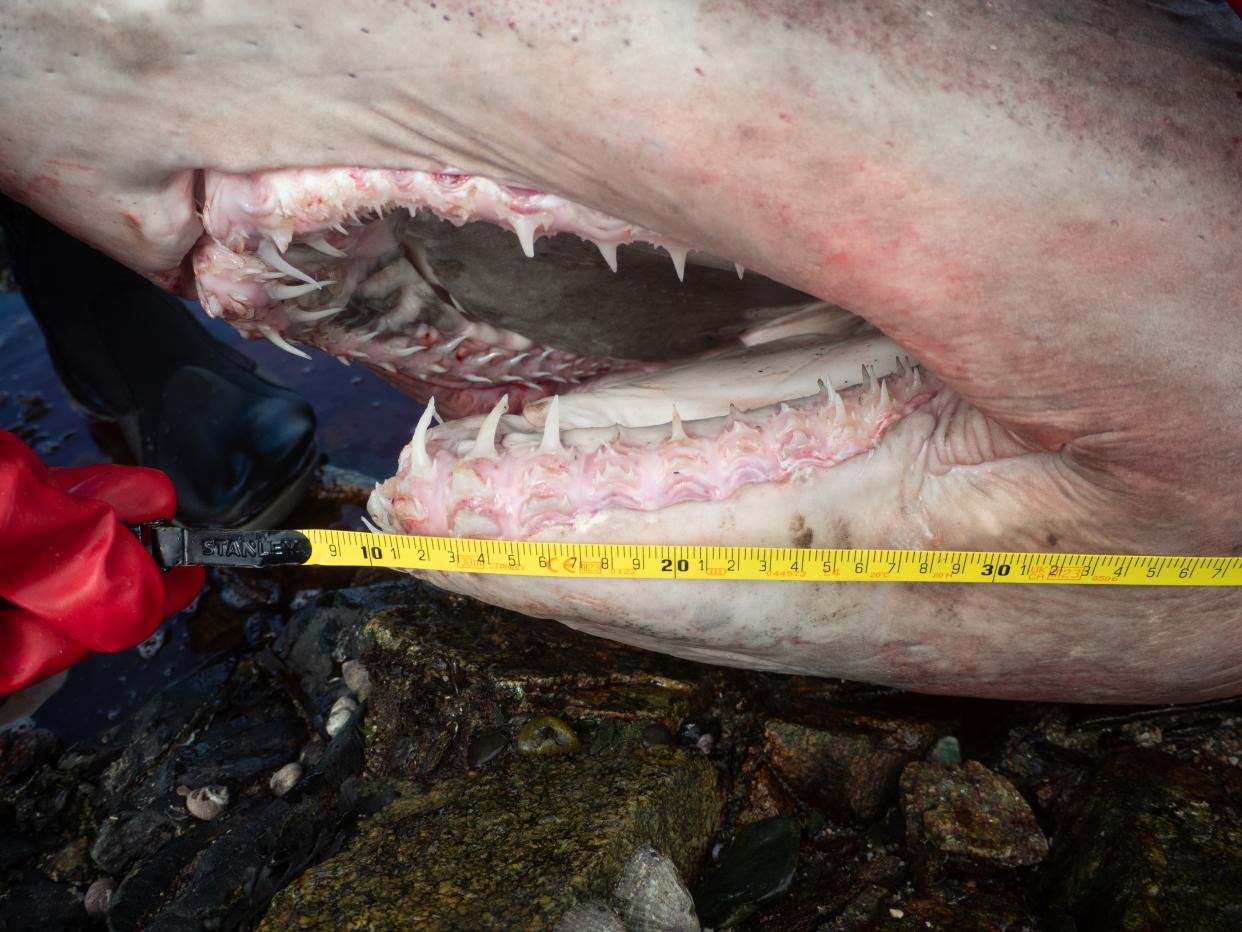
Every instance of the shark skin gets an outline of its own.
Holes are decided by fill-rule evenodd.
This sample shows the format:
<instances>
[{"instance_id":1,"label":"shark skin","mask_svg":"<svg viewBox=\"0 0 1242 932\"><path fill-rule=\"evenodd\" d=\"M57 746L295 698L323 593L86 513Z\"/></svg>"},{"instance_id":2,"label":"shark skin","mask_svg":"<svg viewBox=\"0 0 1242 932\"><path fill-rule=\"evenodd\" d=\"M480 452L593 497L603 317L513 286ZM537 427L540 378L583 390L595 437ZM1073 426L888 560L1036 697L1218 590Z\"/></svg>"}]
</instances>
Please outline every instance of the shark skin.
<instances>
[{"instance_id":1,"label":"shark skin","mask_svg":"<svg viewBox=\"0 0 1242 932\"><path fill-rule=\"evenodd\" d=\"M262 310L205 285L201 258L220 244L201 214L208 191L256 184L281 169L385 169L483 177L517 192L545 192L645 231L675 252L684 245L846 310L918 362L929 390L847 459L656 508L590 506L533 532L543 540L1231 555L1242 552L1242 261L1242 77L1236 59L1142 3L1088 4L1063 0L817 2L374 2L238 4L170 2L8 3L0 13L0 187L118 259L187 294L198 285L207 305L246 328ZM623 641L711 662L852 678L938 693L1094 702L1196 701L1242 689L1242 595L1230 590L533 580L438 576L442 586ZM371 508L381 526L414 531L439 504L408 495L420 452L412 447ZM498 429L511 445L547 424L551 383L536 378L522 396L494 392L481 408L455 402L479 421L497 398L512 406ZM589 404L602 362L560 399L580 430L619 422L621 408ZM591 307L565 308L563 352L631 360L607 339L590 346ZM431 429L423 441L455 471L481 422ZM235 243L239 264L264 254L257 233ZM645 423L670 425L680 384ZM446 390L420 373L410 390L421 399ZM859 385L844 385L847 404L870 404ZM523 333L521 311L505 317L505 334ZM456 493L443 475L435 492L446 501ZM345 337L333 331L320 342L330 353ZM670 334L691 323L663 314ZM635 327L658 311L636 306Z\"/></svg>"}]
</instances>

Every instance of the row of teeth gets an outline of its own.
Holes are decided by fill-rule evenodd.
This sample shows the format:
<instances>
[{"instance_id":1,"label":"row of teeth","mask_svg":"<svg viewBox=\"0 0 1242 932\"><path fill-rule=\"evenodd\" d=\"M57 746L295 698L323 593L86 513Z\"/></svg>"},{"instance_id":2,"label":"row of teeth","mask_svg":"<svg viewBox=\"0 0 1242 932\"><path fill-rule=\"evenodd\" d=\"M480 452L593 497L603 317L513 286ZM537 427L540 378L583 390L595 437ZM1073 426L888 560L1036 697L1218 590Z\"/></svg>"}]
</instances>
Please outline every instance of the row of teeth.
<instances>
[{"instance_id":1,"label":"row of teeth","mask_svg":"<svg viewBox=\"0 0 1242 932\"><path fill-rule=\"evenodd\" d=\"M295 266L282 255L271 240L265 239L258 248L257 255L276 271L259 276L271 279L290 277L295 279L301 284L294 285L275 282L266 286L268 293L275 301L294 300L336 283L334 279L319 280ZM509 226L516 235L521 248L526 258L534 258L536 237L549 235L534 218L518 216L509 220ZM579 234L580 238L592 243L596 246L612 273L618 273L618 246L644 240L601 241ZM349 252L331 244L322 235L298 241L327 257L335 259L350 259ZM679 280L684 282L687 259L690 250L685 247L663 243L652 243L669 255ZM735 262L734 267L740 281L744 277L745 267Z\"/></svg>"},{"instance_id":2,"label":"row of teeth","mask_svg":"<svg viewBox=\"0 0 1242 932\"><path fill-rule=\"evenodd\" d=\"M644 446L695 439L709 439L738 424L756 425L775 416L816 405L824 405L827 416L840 419L846 415L845 401L831 385L820 379L820 392L808 398L787 401L744 412L731 405L729 415L683 423L674 404L672 420L667 424L650 427L630 428L613 425L605 427L573 428L562 433L559 422L559 396L553 396L541 434L529 431L527 422L519 417L506 419L505 452L565 453L574 450L586 451L611 443ZM452 451L459 461L479 458L496 459L501 453L497 445L497 433L508 410L508 397L501 397L480 424L473 442ZM416 476L429 477L434 471L434 463L428 447L428 433L436 417L434 396L422 414L409 447L403 453L400 468ZM857 396L861 403L869 402L874 410L883 411L893 405L886 378L874 378L874 369L863 366L863 382ZM912 364L908 392L911 397L924 389L919 366ZM898 359L899 373L892 378L903 378L906 370Z\"/></svg>"},{"instance_id":3,"label":"row of teeth","mask_svg":"<svg viewBox=\"0 0 1242 932\"><path fill-rule=\"evenodd\" d=\"M220 244L241 253L258 242L259 255L272 266L311 286L314 280L280 258L295 238L329 258L346 259L351 254L341 241L330 242L329 230L348 238L350 228L396 209L425 210L459 226L479 219L512 229L525 255L533 257L536 237L568 232L595 243L608 267L617 272L617 246L624 243L647 242L668 252L679 278L684 279L688 246L557 196L503 185L489 179L452 171L438 172L348 169L270 171L262 176L215 176L203 216L207 230ZM740 278L745 269L734 264Z\"/></svg>"}]
</instances>

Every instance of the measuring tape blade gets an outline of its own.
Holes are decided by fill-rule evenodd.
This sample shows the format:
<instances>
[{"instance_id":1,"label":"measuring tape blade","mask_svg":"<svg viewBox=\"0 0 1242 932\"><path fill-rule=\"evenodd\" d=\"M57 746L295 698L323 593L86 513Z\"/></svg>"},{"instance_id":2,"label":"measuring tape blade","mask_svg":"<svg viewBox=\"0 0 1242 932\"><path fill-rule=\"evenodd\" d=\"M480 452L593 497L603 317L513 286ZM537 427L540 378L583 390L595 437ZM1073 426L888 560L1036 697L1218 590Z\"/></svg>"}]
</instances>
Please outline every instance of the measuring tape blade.
<instances>
[{"instance_id":1,"label":"measuring tape blade","mask_svg":"<svg viewBox=\"0 0 1242 932\"><path fill-rule=\"evenodd\" d=\"M595 544L503 541L311 529L299 531L311 542L307 564L351 567L370 566L425 571L584 579L660 579L858 582L994 583L1169 586L1242 586L1242 557L1217 557L866 549L815 549L715 546Z\"/></svg>"}]
</instances>

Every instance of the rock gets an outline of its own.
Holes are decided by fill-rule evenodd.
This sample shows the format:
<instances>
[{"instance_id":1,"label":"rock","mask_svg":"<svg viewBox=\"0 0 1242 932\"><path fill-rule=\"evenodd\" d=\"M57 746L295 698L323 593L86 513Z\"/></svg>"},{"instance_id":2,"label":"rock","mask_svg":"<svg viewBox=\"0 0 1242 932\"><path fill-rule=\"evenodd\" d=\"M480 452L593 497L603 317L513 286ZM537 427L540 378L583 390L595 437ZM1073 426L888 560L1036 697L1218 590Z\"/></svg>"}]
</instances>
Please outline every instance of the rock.
<instances>
[{"instance_id":1,"label":"rock","mask_svg":"<svg viewBox=\"0 0 1242 932\"><path fill-rule=\"evenodd\" d=\"M938 739L927 754L926 759L931 762L946 765L957 765L961 763L962 759L960 743L955 736L945 736Z\"/></svg>"},{"instance_id":2,"label":"rock","mask_svg":"<svg viewBox=\"0 0 1242 932\"><path fill-rule=\"evenodd\" d=\"M51 732L43 729L0 731L0 784L20 782L39 766L54 760L61 752L61 741Z\"/></svg>"},{"instance_id":3,"label":"rock","mask_svg":"<svg viewBox=\"0 0 1242 932\"><path fill-rule=\"evenodd\" d=\"M467 766L473 770L483 766L498 757L508 745L509 740L507 734L499 729L491 728L482 730L472 737L467 747Z\"/></svg>"},{"instance_id":4,"label":"rock","mask_svg":"<svg viewBox=\"0 0 1242 932\"><path fill-rule=\"evenodd\" d=\"M1079 929L1175 929L1184 932L1242 928L1242 819L1237 804L1242 798L1242 777L1235 768L1213 774L1156 751L1128 750L1111 754L1091 773L1079 795L1069 803L1054 836L1049 864L1053 906L1073 919Z\"/></svg>"},{"instance_id":5,"label":"rock","mask_svg":"<svg viewBox=\"0 0 1242 932\"><path fill-rule=\"evenodd\" d=\"M318 764L282 798L261 792L237 801L226 819L195 823L191 829L139 860L126 874L109 908L109 928L117 930L141 929L145 932L179 932L190 929L253 927L275 891L300 874L307 864L334 849L357 802L354 785L363 763L359 712L326 748Z\"/></svg>"},{"instance_id":6,"label":"rock","mask_svg":"<svg viewBox=\"0 0 1242 932\"><path fill-rule=\"evenodd\" d=\"M347 723L358 708L357 702L348 696L343 696L334 701L326 721L325 730L329 737L335 736Z\"/></svg>"},{"instance_id":7,"label":"rock","mask_svg":"<svg viewBox=\"0 0 1242 932\"><path fill-rule=\"evenodd\" d=\"M906 932L913 929L933 929L939 932L1051 932L1056 928L1040 921L1011 897L982 891L967 892L956 895L934 893L911 896L901 899L897 905L883 908L878 922L852 927L877 932ZM828 928L835 932L851 927L835 924Z\"/></svg>"},{"instance_id":8,"label":"rock","mask_svg":"<svg viewBox=\"0 0 1242 932\"><path fill-rule=\"evenodd\" d=\"M631 853L644 842L668 852L681 871L692 871L718 824L721 801L713 768L703 756L667 747L625 753L558 757L512 757L479 773L442 778L428 790L411 783L398 784L399 798L364 822L341 853L313 867L276 898L261 928L265 930L365 927L461 929L476 932L552 928L576 902L608 899Z\"/></svg>"},{"instance_id":9,"label":"rock","mask_svg":"<svg viewBox=\"0 0 1242 932\"><path fill-rule=\"evenodd\" d=\"M269 782L269 787L276 796L284 796L302 778L304 771L303 765L296 761L286 764L274 773Z\"/></svg>"},{"instance_id":10,"label":"rock","mask_svg":"<svg viewBox=\"0 0 1242 932\"><path fill-rule=\"evenodd\" d=\"M876 717L844 709L823 709L815 726L770 718L763 727L763 748L766 758L785 784L804 802L818 807L833 818L867 820L881 813L895 795L899 776L908 762L923 757L935 738L935 726L920 722Z\"/></svg>"},{"instance_id":11,"label":"rock","mask_svg":"<svg viewBox=\"0 0 1242 932\"><path fill-rule=\"evenodd\" d=\"M528 755L549 756L571 754L581 749L581 742L571 727L562 720L553 716L544 715L531 718L522 727L517 736L516 747L520 754Z\"/></svg>"},{"instance_id":12,"label":"rock","mask_svg":"<svg viewBox=\"0 0 1242 932\"><path fill-rule=\"evenodd\" d=\"M643 746L648 747L659 745L673 745L673 738L667 727L659 723L653 723L644 728L641 735L641 739Z\"/></svg>"},{"instance_id":13,"label":"rock","mask_svg":"<svg viewBox=\"0 0 1242 932\"><path fill-rule=\"evenodd\" d=\"M1048 853L1048 843L1029 805L1008 780L973 760L959 766L915 761L907 766L901 776L902 808L906 819L907 839L911 847L930 849L956 862L1006 867L1025 866L1040 863Z\"/></svg>"},{"instance_id":14,"label":"rock","mask_svg":"<svg viewBox=\"0 0 1242 932\"><path fill-rule=\"evenodd\" d=\"M708 874L694 892L694 902L703 926L709 928L727 928L753 911L755 907L773 901L788 890L798 865L801 830L796 818L777 816L748 825L722 850L718 866Z\"/></svg>"},{"instance_id":15,"label":"rock","mask_svg":"<svg viewBox=\"0 0 1242 932\"><path fill-rule=\"evenodd\" d=\"M572 718L584 739L583 722L660 723L672 728L687 715L707 679L706 668L672 658L647 653L579 633L552 622L526 618L413 583L401 588L369 600L357 623L362 626L357 641L372 681L368 720L368 768L372 773L408 778L427 776L446 760L449 748L467 735L520 715L550 715ZM338 607L344 593L336 593Z\"/></svg>"},{"instance_id":16,"label":"rock","mask_svg":"<svg viewBox=\"0 0 1242 932\"><path fill-rule=\"evenodd\" d=\"M222 604L233 611L248 612L264 608L272 608L280 604L282 593L281 586L272 577L250 571L227 569L215 569L211 575L217 587L218 596Z\"/></svg>"},{"instance_id":17,"label":"rock","mask_svg":"<svg viewBox=\"0 0 1242 932\"><path fill-rule=\"evenodd\" d=\"M346 686L356 697L360 701L366 701L370 694L372 687L369 673L364 665L358 660L348 660L343 663L341 669L342 678Z\"/></svg>"}]
</instances>

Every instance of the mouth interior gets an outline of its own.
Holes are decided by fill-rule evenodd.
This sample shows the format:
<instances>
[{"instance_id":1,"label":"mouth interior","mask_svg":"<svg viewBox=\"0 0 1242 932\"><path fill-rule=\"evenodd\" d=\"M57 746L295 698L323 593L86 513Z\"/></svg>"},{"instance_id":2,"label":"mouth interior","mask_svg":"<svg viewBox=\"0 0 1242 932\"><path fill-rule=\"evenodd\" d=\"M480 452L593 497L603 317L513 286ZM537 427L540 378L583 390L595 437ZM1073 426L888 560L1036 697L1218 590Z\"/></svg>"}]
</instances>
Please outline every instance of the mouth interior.
<instances>
[{"instance_id":1,"label":"mouth interior","mask_svg":"<svg viewBox=\"0 0 1242 932\"><path fill-rule=\"evenodd\" d=\"M210 191L203 216L210 235L196 248L195 265L204 306L251 336L262 336L297 354L296 342L317 346L346 363L365 364L428 405L393 479L376 489L370 510L383 529L416 533L527 538L619 508L652 512L684 501L719 501L751 482L784 482L803 470L826 469L873 448L892 425L928 400L939 386L904 350L856 316L738 265L557 197L461 174L336 169L220 178ZM455 418L436 427L437 410Z\"/></svg>"}]
</instances>

